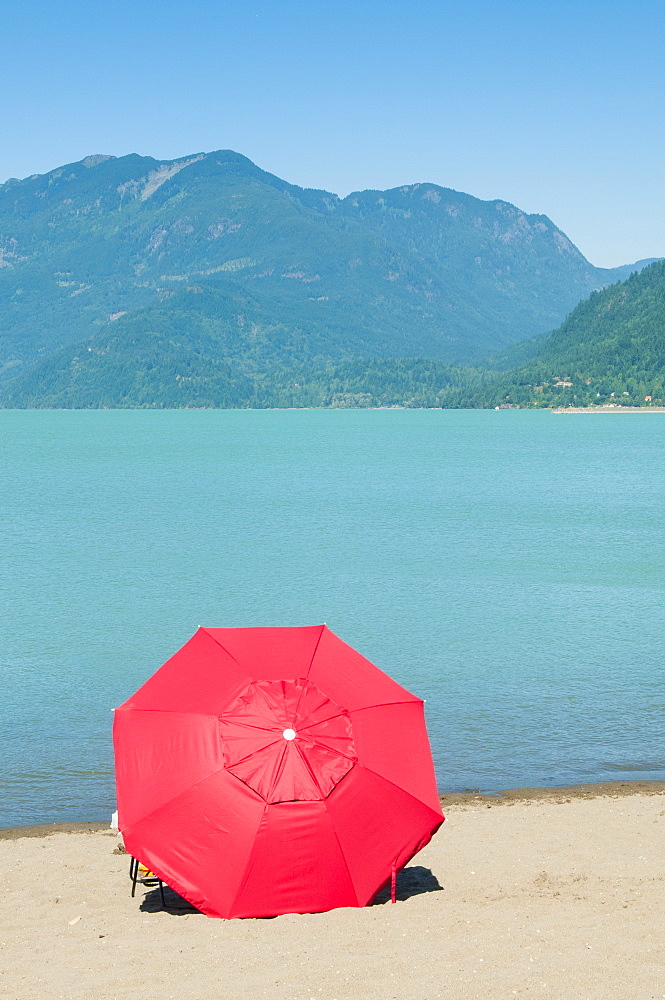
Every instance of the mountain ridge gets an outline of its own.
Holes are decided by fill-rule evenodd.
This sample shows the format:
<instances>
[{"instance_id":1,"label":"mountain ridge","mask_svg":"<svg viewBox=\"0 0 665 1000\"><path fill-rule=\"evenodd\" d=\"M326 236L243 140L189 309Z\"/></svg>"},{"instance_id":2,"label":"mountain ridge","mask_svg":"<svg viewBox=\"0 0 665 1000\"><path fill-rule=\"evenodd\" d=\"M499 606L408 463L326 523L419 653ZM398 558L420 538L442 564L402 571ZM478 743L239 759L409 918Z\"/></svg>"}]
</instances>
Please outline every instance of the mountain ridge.
<instances>
[{"instance_id":1,"label":"mountain ridge","mask_svg":"<svg viewBox=\"0 0 665 1000\"><path fill-rule=\"evenodd\" d=\"M360 359L419 358L443 365L476 363L527 337L550 332L578 301L638 264L615 269L596 269L547 216L528 214L500 198L488 201L430 183L407 185L385 191L359 191L341 198L331 192L292 185L229 149L164 160L132 154L120 158L97 153L43 174L0 184L0 371L12 381L36 365L44 378L66 355L104 359L107 344L124 345L123 370L139 347L159 365L148 344L178 340L178 365L200 356L203 343L211 365L235 361L238 371L285 370L290 365L345 364Z\"/></svg>"}]
</instances>

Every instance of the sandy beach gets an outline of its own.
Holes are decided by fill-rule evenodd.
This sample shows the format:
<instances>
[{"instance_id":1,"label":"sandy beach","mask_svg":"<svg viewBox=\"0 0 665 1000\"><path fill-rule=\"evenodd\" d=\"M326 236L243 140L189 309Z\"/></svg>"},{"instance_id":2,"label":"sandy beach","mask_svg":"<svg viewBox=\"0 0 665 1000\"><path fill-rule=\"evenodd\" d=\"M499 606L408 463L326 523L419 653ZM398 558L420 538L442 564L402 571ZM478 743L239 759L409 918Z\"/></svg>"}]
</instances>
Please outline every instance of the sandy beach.
<instances>
[{"instance_id":1,"label":"sandy beach","mask_svg":"<svg viewBox=\"0 0 665 1000\"><path fill-rule=\"evenodd\" d=\"M118 853L115 833L91 825L69 824L70 832L40 828L0 831L0 869L3 885L0 996L14 1000L117 1000L220 997L226 1000L403 1000L496 1000L518 996L546 1000L650 1000L665 997L665 783L615 784L568 789L522 790L498 798L467 794L442 797L448 822L400 877L398 902L310 915L289 915L267 920L213 920L199 914L169 891L167 911L160 911L157 890L140 888L131 899L127 856Z\"/></svg>"},{"instance_id":2,"label":"sandy beach","mask_svg":"<svg viewBox=\"0 0 665 1000\"><path fill-rule=\"evenodd\" d=\"M665 407L655 406L641 406L641 407L616 404L617 405L608 405L580 407L564 407L552 408L551 412L556 414L575 413L658 413L665 413Z\"/></svg>"}]
</instances>

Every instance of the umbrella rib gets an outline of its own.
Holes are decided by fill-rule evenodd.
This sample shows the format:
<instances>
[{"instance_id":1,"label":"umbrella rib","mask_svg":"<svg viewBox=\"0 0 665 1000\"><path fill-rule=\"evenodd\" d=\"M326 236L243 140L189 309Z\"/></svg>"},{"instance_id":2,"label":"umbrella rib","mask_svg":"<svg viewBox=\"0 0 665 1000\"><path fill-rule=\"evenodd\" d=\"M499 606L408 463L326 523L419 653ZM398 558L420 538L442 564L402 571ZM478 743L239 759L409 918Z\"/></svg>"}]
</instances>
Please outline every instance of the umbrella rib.
<instances>
[{"instance_id":1,"label":"umbrella rib","mask_svg":"<svg viewBox=\"0 0 665 1000\"><path fill-rule=\"evenodd\" d=\"M316 787L323 798L324 794L322 789L312 768L298 745L296 743L296 749L299 755L311 777Z\"/></svg>"},{"instance_id":2,"label":"umbrella rib","mask_svg":"<svg viewBox=\"0 0 665 1000\"><path fill-rule=\"evenodd\" d=\"M393 701L385 703L373 704L360 707L348 710L350 714L361 711L384 707L390 707L394 705L409 704L423 704L423 700L414 696L412 699L408 699L397 701Z\"/></svg>"},{"instance_id":3,"label":"umbrella rib","mask_svg":"<svg viewBox=\"0 0 665 1000\"><path fill-rule=\"evenodd\" d=\"M252 846L247 858L245 870L239 886L234 896L228 912L233 913L237 901L246 886L251 872L251 864L259 833L261 827L265 825L267 821L267 816L269 807L269 803L264 801L264 808L253 836Z\"/></svg>"},{"instance_id":4,"label":"umbrella rib","mask_svg":"<svg viewBox=\"0 0 665 1000\"><path fill-rule=\"evenodd\" d=\"M227 769L235 767L258 754L269 748L274 746L279 743L279 740L275 740L270 743L264 745L257 750L256 749L247 754L246 756L236 761L229 765Z\"/></svg>"},{"instance_id":5,"label":"umbrella rib","mask_svg":"<svg viewBox=\"0 0 665 1000\"><path fill-rule=\"evenodd\" d=\"M401 792L427 809L432 813L437 816L440 821L443 822L441 815L437 813L433 808L421 799L405 789L400 785L376 771L363 764L361 764L362 769L372 774Z\"/></svg>"},{"instance_id":6,"label":"umbrella rib","mask_svg":"<svg viewBox=\"0 0 665 1000\"><path fill-rule=\"evenodd\" d=\"M357 761L357 756L353 755L349 755L334 747L329 746L325 743L320 742L311 736L301 737L299 732L298 737L306 742L311 746L320 748L327 752L355 762ZM337 737L344 740L347 737Z\"/></svg>"},{"instance_id":7,"label":"umbrella rib","mask_svg":"<svg viewBox=\"0 0 665 1000\"><path fill-rule=\"evenodd\" d=\"M145 814L138 819L126 830L121 831L124 835L131 832L137 824L143 823L147 819L178 798L202 782L207 780L213 776L226 770L225 765L212 771L208 774L194 781L171 797L165 800L149 812Z\"/></svg>"},{"instance_id":8,"label":"umbrella rib","mask_svg":"<svg viewBox=\"0 0 665 1000\"><path fill-rule=\"evenodd\" d=\"M201 629L221 648L222 648L227 655L244 671L251 682L251 674L247 670L233 654L214 636L210 632L207 628L202 626Z\"/></svg>"},{"instance_id":9,"label":"umbrella rib","mask_svg":"<svg viewBox=\"0 0 665 1000\"><path fill-rule=\"evenodd\" d=\"M298 729L299 733L315 726L322 725L331 720L344 715L344 712L340 711L333 715L322 720L318 720L309 724L305 726L299 726Z\"/></svg>"},{"instance_id":10,"label":"umbrella rib","mask_svg":"<svg viewBox=\"0 0 665 1000\"><path fill-rule=\"evenodd\" d=\"M195 711L195 709L188 709L184 711L180 709L172 709L150 708L135 706L130 705L124 706L124 705L111 710L114 712L137 712L156 713L182 715L194 715L211 718L220 718L216 713Z\"/></svg>"},{"instance_id":11,"label":"umbrella rib","mask_svg":"<svg viewBox=\"0 0 665 1000\"><path fill-rule=\"evenodd\" d=\"M307 669L306 675L305 679L308 679L310 674L315 657L324 632L326 628L326 624L323 624L318 638L315 645L309 665Z\"/></svg>"},{"instance_id":12,"label":"umbrella rib","mask_svg":"<svg viewBox=\"0 0 665 1000\"><path fill-rule=\"evenodd\" d=\"M282 774L284 767L285 758L288 748L288 744L285 740L281 753L281 754L275 773L273 780L268 791L269 801Z\"/></svg>"},{"instance_id":13,"label":"umbrella rib","mask_svg":"<svg viewBox=\"0 0 665 1000\"><path fill-rule=\"evenodd\" d=\"M265 709L269 715L273 717L279 725L279 717L276 709L267 696L264 690L263 690L257 686L262 682L253 682L254 698L259 698L265 707Z\"/></svg>"},{"instance_id":14,"label":"umbrella rib","mask_svg":"<svg viewBox=\"0 0 665 1000\"><path fill-rule=\"evenodd\" d=\"M312 666L321 638L326 627L324 623L322 626L313 651L306 673L304 680L307 682ZM305 688L305 683L301 688L296 706L292 716L294 725L297 718L300 705Z\"/></svg>"},{"instance_id":15,"label":"umbrella rib","mask_svg":"<svg viewBox=\"0 0 665 1000\"><path fill-rule=\"evenodd\" d=\"M297 703L295 708L292 714L292 725L295 726L298 713L303 694L305 690L305 685L308 683L306 678L305 678L300 690ZM309 667L308 670L309 673Z\"/></svg>"},{"instance_id":16,"label":"umbrella rib","mask_svg":"<svg viewBox=\"0 0 665 1000\"><path fill-rule=\"evenodd\" d=\"M311 741L311 745L319 748L336 756L341 757L354 763L356 763L358 759L356 755L350 755L343 752L332 747L330 747L325 744L314 741Z\"/></svg>"},{"instance_id":17,"label":"umbrella rib","mask_svg":"<svg viewBox=\"0 0 665 1000\"><path fill-rule=\"evenodd\" d=\"M339 849L340 855L342 859L349 878L349 882L352 888L354 896L356 900L356 906L359 906L359 902L353 878L343 849L333 822L333 819L327 807L327 799L324 799L323 802L325 810L329 820L330 827Z\"/></svg>"},{"instance_id":18,"label":"umbrella rib","mask_svg":"<svg viewBox=\"0 0 665 1000\"><path fill-rule=\"evenodd\" d=\"M248 723L244 723L236 720L233 716L219 716L220 720L225 723L244 728L257 730L261 732L280 732L279 727L266 727Z\"/></svg>"}]
</instances>

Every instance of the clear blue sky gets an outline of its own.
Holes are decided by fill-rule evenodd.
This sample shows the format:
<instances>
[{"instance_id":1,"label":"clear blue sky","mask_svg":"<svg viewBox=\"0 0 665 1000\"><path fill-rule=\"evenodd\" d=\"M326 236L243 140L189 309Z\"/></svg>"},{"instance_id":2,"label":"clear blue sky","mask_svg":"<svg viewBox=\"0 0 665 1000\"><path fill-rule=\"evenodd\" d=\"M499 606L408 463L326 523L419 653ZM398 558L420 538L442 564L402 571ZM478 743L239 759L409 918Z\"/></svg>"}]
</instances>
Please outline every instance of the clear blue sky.
<instances>
[{"instance_id":1,"label":"clear blue sky","mask_svg":"<svg viewBox=\"0 0 665 1000\"><path fill-rule=\"evenodd\" d=\"M465 0L395 0L130 0L4 0L0 9L0 180L45 171L92 153L142 153L165 159L218 148L233 148L290 182L344 193L426 180L486 198L505 198L527 211L548 214L596 265L610 266L665 253L665 6L661 0Z\"/></svg>"}]
</instances>

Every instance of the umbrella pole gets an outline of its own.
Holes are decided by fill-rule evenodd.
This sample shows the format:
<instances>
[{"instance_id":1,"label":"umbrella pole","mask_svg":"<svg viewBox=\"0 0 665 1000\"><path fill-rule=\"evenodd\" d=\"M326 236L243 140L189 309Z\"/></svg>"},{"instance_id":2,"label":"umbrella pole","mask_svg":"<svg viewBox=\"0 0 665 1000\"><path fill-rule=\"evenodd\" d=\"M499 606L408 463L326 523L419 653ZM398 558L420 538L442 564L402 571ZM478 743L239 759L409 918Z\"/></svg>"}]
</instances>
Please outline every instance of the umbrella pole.
<instances>
[{"instance_id":1,"label":"umbrella pole","mask_svg":"<svg viewBox=\"0 0 665 1000\"><path fill-rule=\"evenodd\" d=\"M391 875L391 903L395 904L396 900L396 877L397 871L396 866L396 862L393 862L392 866Z\"/></svg>"}]
</instances>

